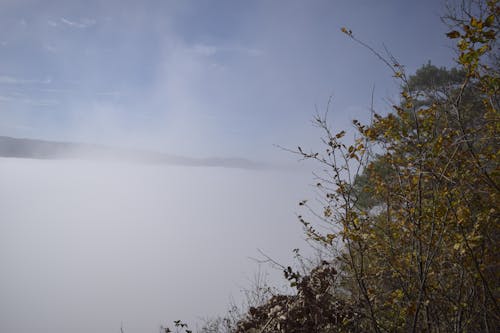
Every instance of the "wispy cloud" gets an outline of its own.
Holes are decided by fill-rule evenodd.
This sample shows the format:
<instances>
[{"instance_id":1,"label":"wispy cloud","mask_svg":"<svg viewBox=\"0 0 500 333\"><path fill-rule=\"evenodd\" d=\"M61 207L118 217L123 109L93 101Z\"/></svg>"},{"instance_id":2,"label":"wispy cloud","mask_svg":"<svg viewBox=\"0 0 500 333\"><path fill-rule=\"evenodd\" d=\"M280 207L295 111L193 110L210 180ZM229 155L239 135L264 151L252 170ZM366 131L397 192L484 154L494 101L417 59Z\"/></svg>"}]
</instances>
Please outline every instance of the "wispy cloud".
<instances>
[{"instance_id":1,"label":"wispy cloud","mask_svg":"<svg viewBox=\"0 0 500 333\"><path fill-rule=\"evenodd\" d=\"M27 99L22 101L25 103L34 106L46 107L59 105L61 103L57 100L53 99Z\"/></svg>"},{"instance_id":2,"label":"wispy cloud","mask_svg":"<svg viewBox=\"0 0 500 333\"><path fill-rule=\"evenodd\" d=\"M104 91L102 92L97 92L96 95L98 96L115 97L119 97L123 95L123 93L119 91Z\"/></svg>"},{"instance_id":3,"label":"wispy cloud","mask_svg":"<svg viewBox=\"0 0 500 333\"><path fill-rule=\"evenodd\" d=\"M20 103L27 104L33 106L45 107L48 106L54 106L60 104L59 100L53 99L44 99L30 98L21 94L12 94L10 95L0 95L0 103Z\"/></svg>"},{"instance_id":4,"label":"wispy cloud","mask_svg":"<svg viewBox=\"0 0 500 333\"><path fill-rule=\"evenodd\" d=\"M210 56L214 55L217 51L218 50L216 46L210 45L201 44L197 44L192 47L191 51L199 55L206 56Z\"/></svg>"},{"instance_id":5,"label":"wispy cloud","mask_svg":"<svg viewBox=\"0 0 500 333\"><path fill-rule=\"evenodd\" d=\"M37 79L27 79L9 76L0 76L0 84L12 85L33 84L49 84L52 82L51 78L47 78L43 80Z\"/></svg>"},{"instance_id":6,"label":"wispy cloud","mask_svg":"<svg viewBox=\"0 0 500 333\"><path fill-rule=\"evenodd\" d=\"M216 53L227 52L239 53L250 56L260 56L264 54L263 50L257 48L238 45L227 45L219 46L200 43L193 46L188 50L198 55L205 56L212 56L216 54Z\"/></svg>"},{"instance_id":7,"label":"wispy cloud","mask_svg":"<svg viewBox=\"0 0 500 333\"><path fill-rule=\"evenodd\" d=\"M54 45L48 44L46 44L43 46L46 51L47 49L47 51L52 53L56 53L57 49Z\"/></svg>"},{"instance_id":8,"label":"wispy cloud","mask_svg":"<svg viewBox=\"0 0 500 333\"><path fill-rule=\"evenodd\" d=\"M238 52L244 53L250 56L262 56L264 53L265 52L261 49L249 47L238 46L231 49Z\"/></svg>"},{"instance_id":9,"label":"wispy cloud","mask_svg":"<svg viewBox=\"0 0 500 333\"><path fill-rule=\"evenodd\" d=\"M68 26L76 28L83 29L90 27L96 24L96 20L92 19L84 18L78 21L72 20L62 17L61 19L60 17L60 22ZM57 27L57 23L52 21L49 21L49 25L51 25L51 22L56 24Z\"/></svg>"}]
</instances>

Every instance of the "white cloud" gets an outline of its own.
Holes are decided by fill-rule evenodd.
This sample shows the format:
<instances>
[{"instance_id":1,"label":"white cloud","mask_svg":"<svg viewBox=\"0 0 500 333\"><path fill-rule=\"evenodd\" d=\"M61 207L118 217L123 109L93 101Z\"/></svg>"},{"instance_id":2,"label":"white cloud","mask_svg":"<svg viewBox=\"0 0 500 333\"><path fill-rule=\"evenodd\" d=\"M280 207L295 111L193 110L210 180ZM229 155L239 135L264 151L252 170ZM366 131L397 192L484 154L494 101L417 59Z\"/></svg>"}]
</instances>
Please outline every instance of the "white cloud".
<instances>
[{"instance_id":1,"label":"white cloud","mask_svg":"<svg viewBox=\"0 0 500 333\"><path fill-rule=\"evenodd\" d=\"M45 44L44 47L44 49L48 51L48 52L55 53L56 53L57 49L54 45L49 44Z\"/></svg>"},{"instance_id":2,"label":"white cloud","mask_svg":"<svg viewBox=\"0 0 500 333\"><path fill-rule=\"evenodd\" d=\"M202 56L212 56L216 54L216 53L225 52L242 53L240 54L251 56L260 56L264 54L264 51L258 48L253 47L249 47L238 45L225 45L221 46L211 45L199 43L189 48L189 51Z\"/></svg>"},{"instance_id":3,"label":"white cloud","mask_svg":"<svg viewBox=\"0 0 500 333\"><path fill-rule=\"evenodd\" d=\"M264 54L264 51L260 49L256 48L240 46L236 46L231 48L232 51L240 52L246 54L250 56L260 56Z\"/></svg>"},{"instance_id":4,"label":"white cloud","mask_svg":"<svg viewBox=\"0 0 500 333\"><path fill-rule=\"evenodd\" d=\"M53 99L43 99L29 98L24 95L20 94L15 94L10 95L0 95L0 103L8 103L10 102L27 104L33 106L38 106L42 107L49 106L54 106L59 104L61 103L57 100Z\"/></svg>"},{"instance_id":5,"label":"white cloud","mask_svg":"<svg viewBox=\"0 0 500 333\"><path fill-rule=\"evenodd\" d=\"M217 51L217 47L216 46L200 44L196 44L192 49L193 52L200 55L205 56L210 56L214 55Z\"/></svg>"},{"instance_id":6,"label":"white cloud","mask_svg":"<svg viewBox=\"0 0 500 333\"><path fill-rule=\"evenodd\" d=\"M9 76L0 76L0 84L23 85L21 84L50 84L52 81L50 77L43 80L35 79L27 79Z\"/></svg>"},{"instance_id":7,"label":"white cloud","mask_svg":"<svg viewBox=\"0 0 500 333\"><path fill-rule=\"evenodd\" d=\"M63 17L59 19L61 20L60 21L65 24L72 27L83 29L90 27L96 24L97 23L96 20L92 19L84 18L78 21L73 21Z\"/></svg>"},{"instance_id":8,"label":"white cloud","mask_svg":"<svg viewBox=\"0 0 500 333\"><path fill-rule=\"evenodd\" d=\"M67 88L61 89L57 89L51 88L53 89L38 89L38 91L48 93L72 93L77 92L73 89L65 89Z\"/></svg>"},{"instance_id":9,"label":"white cloud","mask_svg":"<svg viewBox=\"0 0 500 333\"><path fill-rule=\"evenodd\" d=\"M102 92L98 92L95 94L99 96L114 97L119 97L123 95L123 93L119 91L104 91Z\"/></svg>"},{"instance_id":10,"label":"white cloud","mask_svg":"<svg viewBox=\"0 0 500 333\"><path fill-rule=\"evenodd\" d=\"M38 106L42 107L47 106L55 106L60 104L61 103L57 100L53 99L27 99L22 101L25 103L34 106Z\"/></svg>"}]
</instances>

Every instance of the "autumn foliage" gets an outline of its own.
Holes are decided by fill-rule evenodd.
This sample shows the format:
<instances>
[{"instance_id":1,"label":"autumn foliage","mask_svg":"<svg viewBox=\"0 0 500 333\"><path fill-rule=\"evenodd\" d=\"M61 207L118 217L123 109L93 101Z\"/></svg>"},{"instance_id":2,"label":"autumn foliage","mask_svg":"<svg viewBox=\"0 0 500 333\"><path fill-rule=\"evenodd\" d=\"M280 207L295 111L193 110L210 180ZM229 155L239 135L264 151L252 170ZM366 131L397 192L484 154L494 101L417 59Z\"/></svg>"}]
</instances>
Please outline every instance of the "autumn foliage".
<instances>
[{"instance_id":1,"label":"autumn foliage","mask_svg":"<svg viewBox=\"0 0 500 333\"><path fill-rule=\"evenodd\" d=\"M413 76L407 77L403 67L393 59L385 60L402 86L400 103L384 116L374 113L370 125L354 121L358 136L352 145L343 143L345 132L331 133L325 116L314 119L324 131L325 152L319 153L306 153L299 148L298 153L305 158L317 160L327 171L317 184L323 196L322 222L331 227L332 233L319 233L315 225L301 217L309 237L328 248L340 243L342 248L336 262L344 273L341 288L349 291L350 306L360 313L360 330L378 332L429 332L496 331L500 326L499 291L499 218L500 196L499 144L500 116L498 107L500 83L496 40L500 9L497 1L488 1L480 11L470 14L468 20L455 20L457 28L446 35L457 40L458 68L451 70L437 68L429 64L423 67ZM359 42L349 30L342 29L348 36Z\"/></svg>"}]
</instances>

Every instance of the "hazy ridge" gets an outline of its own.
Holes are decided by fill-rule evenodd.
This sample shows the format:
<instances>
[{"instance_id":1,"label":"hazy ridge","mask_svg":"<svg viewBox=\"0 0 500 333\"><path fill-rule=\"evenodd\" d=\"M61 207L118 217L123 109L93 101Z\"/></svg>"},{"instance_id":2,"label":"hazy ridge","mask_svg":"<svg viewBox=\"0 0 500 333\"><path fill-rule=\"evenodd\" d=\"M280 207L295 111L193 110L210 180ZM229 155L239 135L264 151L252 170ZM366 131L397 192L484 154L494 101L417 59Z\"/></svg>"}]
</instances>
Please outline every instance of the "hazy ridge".
<instances>
[{"instance_id":1,"label":"hazy ridge","mask_svg":"<svg viewBox=\"0 0 500 333\"><path fill-rule=\"evenodd\" d=\"M51 141L23 138L17 138L5 136L0 136L0 157L24 158L39 159L81 159L130 162L135 163L180 165L191 166L205 166L235 168L252 169L263 168L262 164L243 158L226 158L220 157L198 158L189 157L142 150L125 149L93 144Z\"/></svg>"}]
</instances>

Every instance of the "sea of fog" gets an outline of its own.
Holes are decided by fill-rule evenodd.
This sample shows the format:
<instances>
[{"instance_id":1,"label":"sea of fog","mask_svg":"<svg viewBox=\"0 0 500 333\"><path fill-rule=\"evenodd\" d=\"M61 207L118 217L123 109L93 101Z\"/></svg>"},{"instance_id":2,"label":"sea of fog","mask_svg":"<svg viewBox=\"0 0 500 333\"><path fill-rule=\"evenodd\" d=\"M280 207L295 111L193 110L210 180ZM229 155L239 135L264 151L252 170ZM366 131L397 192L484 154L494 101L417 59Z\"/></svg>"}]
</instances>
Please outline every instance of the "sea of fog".
<instances>
[{"instance_id":1,"label":"sea of fog","mask_svg":"<svg viewBox=\"0 0 500 333\"><path fill-rule=\"evenodd\" d=\"M45 160L0 158L0 332L17 333L39 332L48 333L102 333L119 332L121 323L126 333L158 332L160 325L179 319L191 321L225 312L231 297L239 301L239 289L247 286L258 265L248 257L257 257L259 248L287 265L292 262L291 249L304 246L302 231L296 219L297 203L309 195L310 174L280 170L248 170L213 167L183 167L110 163L70 160ZM271 271L271 278L280 273Z\"/></svg>"}]
</instances>

